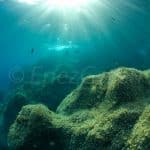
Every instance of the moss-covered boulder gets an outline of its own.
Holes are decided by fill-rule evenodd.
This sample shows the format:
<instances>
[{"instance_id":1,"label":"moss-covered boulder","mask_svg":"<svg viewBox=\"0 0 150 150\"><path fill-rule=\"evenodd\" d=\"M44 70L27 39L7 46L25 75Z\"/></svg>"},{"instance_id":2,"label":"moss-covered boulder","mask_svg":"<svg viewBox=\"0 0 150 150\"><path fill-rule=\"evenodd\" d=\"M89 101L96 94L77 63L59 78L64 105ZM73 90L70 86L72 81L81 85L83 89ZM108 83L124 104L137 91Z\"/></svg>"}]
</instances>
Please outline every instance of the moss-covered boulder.
<instances>
[{"instance_id":1,"label":"moss-covered boulder","mask_svg":"<svg viewBox=\"0 0 150 150\"><path fill-rule=\"evenodd\" d=\"M149 150L150 148L150 105L148 106L147 106L141 115L138 121L135 125L132 132L127 144L128 144L128 149L137 150Z\"/></svg>"},{"instance_id":2,"label":"moss-covered boulder","mask_svg":"<svg viewBox=\"0 0 150 150\"><path fill-rule=\"evenodd\" d=\"M48 150L59 149L62 147L61 144L62 141L60 140L59 135L58 129L53 124L53 118L57 118L55 114L48 109L48 108L43 105L39 105L41 104L37 105L28 105L23 107L18 116L15 123L14 123L10 129L8 140L9 145L10 149L27 150L33 149L44 150Z\"/></svg>"},{"instance_id":3,"label":"moss-covered boulder","mask_svg":"<svg viewBox=\"0 0 150 150\"><path fill-rule=\"evenodd\" d=\"M120 68L115 71L113 71L110 73L108 86L107 93L106 93L108 97L112 98L110 99L114 99L118 102L116 103L120 103L128 101L135 101L137 98L145 96L148 91L149 84L147 79L145 75L141 72L137 70L134 69Z\"/></svg>"},{"instance_id":4,"label":"moss-covered boulder","mask_svg":"<svg viewBox=\"0 0 150 150\"><path fill-rule=\"evenodd\" d=\"M62 113L70 113L75 111L79 109L83 109L92 108L99 105L104 101L111 101L112 104L122 104L125 102L131 102L136 101L136 99L141 97L141 98L149 94L150 90L150 85L148 77L142 72L135 69L124 68L120 68L109 72L98 75L93 76L89 76L84 79L83 80L80 86L64 99L64 100L59 106L58 105L57 112Z\"/></svg>"},{"instance_id":5,"label":"moss-covered boulder","mask_svg":"<svg viewBox=\"0 0 150 150\"><path fill-rule=\"evenodd\" d=\"M98 75L90 76L86 77L82 82L81 85L66 97L59 106L56 113L51 111L43 105L28 105L23 107L16 120L9 130L8 139L8 143L11 150L26 150L43 149L47 150L51 149L78 150L136 150L150 150L150 121L150 106L150 74L146 71L139 71L134 69L120 68L115 70Z\"/></svg>"}]
</instances>

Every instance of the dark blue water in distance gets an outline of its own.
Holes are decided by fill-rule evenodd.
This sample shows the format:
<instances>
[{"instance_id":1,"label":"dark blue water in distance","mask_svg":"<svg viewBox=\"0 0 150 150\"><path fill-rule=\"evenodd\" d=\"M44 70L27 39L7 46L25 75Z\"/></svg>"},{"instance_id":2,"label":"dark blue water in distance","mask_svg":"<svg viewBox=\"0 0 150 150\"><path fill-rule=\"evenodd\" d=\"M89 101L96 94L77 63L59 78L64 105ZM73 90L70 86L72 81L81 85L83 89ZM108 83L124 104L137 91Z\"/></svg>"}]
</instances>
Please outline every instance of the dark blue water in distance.
<instances>
[{"instance_id":1,"label":"dark blue water in distance","mask_svg":"<svg viewBox=\"0 0 150 150\"><path fill-rule=\"evenodd\" d=\"M10 98L8 94L15 94L15 89L23 87L28 93L36 93L43 85L42 77L48 76L47 83L44 83L44 86L52 90L52 93L46 93L43 97L37 96L37 103L41 102L48 105L54 111L63 98L75 88L77 87L84 76L89 75L96 74L116 68L125 66L143 70L150 68L150 0L0 0L0 132L4 135L0 137L0 150L4 150L7 149L6 139L9 125L13 122L15 118L8 118L11 119L3 123L2 118L2 113L8 111L8 113L4 113L4 118L7 118L9 111L7 110ZM70 83L65 86L61 86L55 80L60 74L63 75L67 72L68 76L63 78L67 81L71 78L75 81L75 84ZM36 87L29 91L31 83ZM30 101L34 97L36 99L34 94L29 98ZM7 128L4 132L3 128Z\"/></svg>"}]
</instances>

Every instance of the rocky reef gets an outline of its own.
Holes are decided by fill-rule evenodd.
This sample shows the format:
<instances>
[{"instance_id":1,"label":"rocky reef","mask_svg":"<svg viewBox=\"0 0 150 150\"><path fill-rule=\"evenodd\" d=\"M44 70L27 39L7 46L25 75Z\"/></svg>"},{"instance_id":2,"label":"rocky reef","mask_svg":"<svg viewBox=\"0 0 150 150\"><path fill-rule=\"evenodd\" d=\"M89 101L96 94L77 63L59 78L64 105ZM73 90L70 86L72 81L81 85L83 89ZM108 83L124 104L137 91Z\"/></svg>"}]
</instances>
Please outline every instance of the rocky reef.
<instances>
[{"instance_id":1,"label":"rocky reef","mask_svg":"<svg viewBox=\"0 0 150 150\"><path fill-rule=\"evenodd\" d=\"M9 129L8 138L8 145L10 150L82 150L150 150L150 71L140 71L135 69L125 68L119 68L114 70L97 75L94 75L84 78L80 85L67 96L58 107L56 112L51 111L45 106L41 104L23 106L16 119Z\"/></svg>"}]
</instances>

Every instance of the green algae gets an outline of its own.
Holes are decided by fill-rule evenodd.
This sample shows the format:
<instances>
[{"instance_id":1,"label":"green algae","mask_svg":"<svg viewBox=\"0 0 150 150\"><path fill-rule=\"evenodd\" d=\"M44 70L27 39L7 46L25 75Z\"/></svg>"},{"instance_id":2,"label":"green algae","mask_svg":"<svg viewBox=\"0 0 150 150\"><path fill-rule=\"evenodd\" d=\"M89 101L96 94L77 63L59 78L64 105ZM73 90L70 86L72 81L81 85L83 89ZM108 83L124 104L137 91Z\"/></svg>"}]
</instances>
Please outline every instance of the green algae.
<instances>
[{"instance_id":1,"label":"green algae","mask_svg":"<svg viewBox=\"0 0 150 150\"><path fill-rule=\"evenodd\" d=\"M144 110L140 117L138 121L135 125L132 132L127 144L128 144L127 149L138 150L149 150L150 148L150 105L148 105Z\"/></svg>"},{"instance_id":2,"label":"green algae","mask_svg":"<svg viewBox=\"0 0 150 150\"><path fill-rule=\"evenodd\" d=\"M85 78L79 87L75 90L63 100L63 102L58 106L57 111L57 112L61 113L65 113L69 112L70 113L75 111L78 109L87 109L92 108L99 105L104 101L111 101L112 104L120 105L127 102L135 101L139 98L141 98L146 95L149 91L149 85L150 87L149 81L145 75L141 72L137 70L133 69L123 68L119 68L117 69L112 71L108 73L104 73L100 75L90 76Z\"/></svg>"},{"instance_id":3,"label":"green algae","mask_svg":"<svg viewBox=\"0 0 150 150\"><path fill-rule=\"evenodd\" d=\"M9 148L13 150L18 150L22 149L26 150L39 149L43 146L45 150L53 149L76 150L129 150L146 150L150 149L150 121L149 123L150 117L150 97L149 93L150 89L150 77L147 71L139 71L134 69L124 68L120 68L109 72L98 75L86 77L79 86L79 87L69 94L62 102L57 109L56 113L52 112L46 107L42 105L28 105L23 107L16 120L9 130L8 139Z\"/></svg>"},{"instance_id":4,"label":"green algae","mask_svg":"<svg viewBox=\"0 0 150 150\"><path fill-rule=\"evenodd\" d=\"M53 116L54 114L48 108L43 105L39 105L28 105L23 107L16 120L16 123L11 127L9 137L8 135L8 139L17 139L15 140L10 140L8 141L10 149L53 149L53 146L61 147L61 141L59 141L59 134L57 137L57 132L54 130L58 130L53 126ZM52 143L54 144L56 145L52 145Z\"/></svg>"}]
</instances>

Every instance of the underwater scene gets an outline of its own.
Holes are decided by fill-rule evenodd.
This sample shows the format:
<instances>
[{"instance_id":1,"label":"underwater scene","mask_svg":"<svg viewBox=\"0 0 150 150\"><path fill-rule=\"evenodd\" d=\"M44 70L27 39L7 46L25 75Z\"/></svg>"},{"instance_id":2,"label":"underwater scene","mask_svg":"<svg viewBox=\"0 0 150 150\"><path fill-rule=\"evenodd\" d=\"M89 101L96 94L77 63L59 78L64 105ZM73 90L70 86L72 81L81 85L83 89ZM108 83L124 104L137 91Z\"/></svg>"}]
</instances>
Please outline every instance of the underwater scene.
<instances>
[{"instance_id":1,"label":"underwater scene","mask_svg":"<svg viewBox=\"0 0 150 150\"><path fill-rule=\"evenodd\" d=\"M0 101L0 150L150 150L150 0L0 0Z\"/></svg>"}]
</instances>

